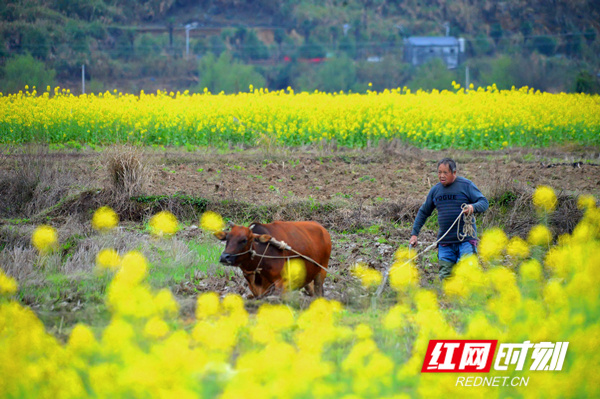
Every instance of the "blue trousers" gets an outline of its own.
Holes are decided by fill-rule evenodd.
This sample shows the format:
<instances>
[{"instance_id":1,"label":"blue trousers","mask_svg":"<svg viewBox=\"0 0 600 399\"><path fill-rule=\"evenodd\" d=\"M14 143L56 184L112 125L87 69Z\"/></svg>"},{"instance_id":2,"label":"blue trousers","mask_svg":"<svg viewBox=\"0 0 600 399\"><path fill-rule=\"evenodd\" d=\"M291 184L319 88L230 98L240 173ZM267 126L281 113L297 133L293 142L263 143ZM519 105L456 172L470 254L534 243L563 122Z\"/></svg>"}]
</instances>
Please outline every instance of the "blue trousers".
<instances>
[{"instance_id":1,"label":"blue trousers","mask_svg":"<svg viewBox=\"0 0 600 399\"><path fill-rule=\"evenodd\" d=\"M459 259L466 255L476 253L476 249L473 243L467 241L465 242L442 245L438 245L438 256L440 268L439 273L440 279L444 279L450 276L452 271L453 266L457 263Z\"/></svg>"}]
</instances>

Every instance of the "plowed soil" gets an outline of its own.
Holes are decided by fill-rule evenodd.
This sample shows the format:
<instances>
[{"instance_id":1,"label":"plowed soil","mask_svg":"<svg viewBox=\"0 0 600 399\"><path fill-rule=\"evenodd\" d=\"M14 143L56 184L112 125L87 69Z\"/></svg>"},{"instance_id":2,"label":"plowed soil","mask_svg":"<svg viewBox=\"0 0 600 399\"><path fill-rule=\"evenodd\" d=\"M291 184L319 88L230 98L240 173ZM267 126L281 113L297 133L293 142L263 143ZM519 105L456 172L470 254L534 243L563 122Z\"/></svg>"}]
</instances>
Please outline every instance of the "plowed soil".
<instances>
[{"instance_id":1,"label":"plowed soil","mask_svg":"<svg viewBox=\"0 0 600 399\"><path fill-rule=\"evenodd\" d=\"M495 206L477 221L480 226L500 225L510 234L524 234L536 221L535 212L527 205L536 186L544 184L553 187L561 200L559 209L551 222L556 234L571 230L579 216L574 200L580 194L600 195L600 151L596 148L569 148L537 150L524 149L489 152L428 151L392 143L386 146L358 151L329 148L262 150L258 149L221 151L202 149L196 151L143 149L136 151L146 168L145 193L149 196L165 196L183 195L208 199L213 209L226 202L230 210L240 206L266 206L266 219L288 219L298 215L306 217L306 213L289 213L296 203L321 205L332 204L330 211L321 209L307 216L324 224L332 232L333 250L330 266L332 272L326 282L326 296L346 302L361 297L348 282L348 268L358 261L380 270L388 268L399 245L406 245L414 216L430 188L437 183L436 162L447 155L457 160L459 174L473 181ZM47 153L70 178L68 185L75 189L101 189L110 185L106 154L92 151L73 152ZM431 251L419 261L424 284L435 284L436 260L435 251ZM434 223L423 229L420 239L425 245L435 240L436 228ZM12 163L4 161L0 166L0 173L10 173ZM180 233L193 237L196 233L188 230ZM212 282L226 288L230 282Z\"/></svg>"}]
</instances>

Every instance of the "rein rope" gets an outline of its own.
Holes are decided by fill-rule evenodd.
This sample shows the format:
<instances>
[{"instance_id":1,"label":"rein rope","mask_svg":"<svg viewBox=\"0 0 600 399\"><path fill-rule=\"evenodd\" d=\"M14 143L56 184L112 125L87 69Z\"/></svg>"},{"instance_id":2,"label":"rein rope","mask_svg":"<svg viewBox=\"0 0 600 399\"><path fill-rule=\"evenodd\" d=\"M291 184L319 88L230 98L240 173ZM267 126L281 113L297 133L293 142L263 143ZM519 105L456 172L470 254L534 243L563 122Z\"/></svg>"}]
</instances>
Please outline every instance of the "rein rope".
<instances>
[{"instance_id":1,"label":"rein rope","mask_svg":"<svg viewBox=\"0 0 600 399\"><path fill-rule=\"evenodd\" d=\"M249 250L236 254L237 256L246 254L250 252L252 260L255 256L259 256L261 258L258 265L256 269L252 271L244 271L244 274L255 274L261 272L260 265L264 258L273 259L288 259L301 257L313 263L319 267L327 272L332 273L332 271L326 268L311 258L298 252L286 243L283 241L279 241L272 237L267 243L267 246L262 254L257 253L252 247ZM272 244L279 249L283 250L287 250L292 252L296 254L291 256L281 256L265 255L268 249L271 244Z\"/></svg>"},{"instance_id":2,"label":"rein rope","mask_svg":"<svg viewBox=\"0 0 600 399\"><path fill-rule=\"evenodd\" d=\"M451 231L454 225L458 223L457 228L457 239L462 242L466 237L470 236L476 238L476 233L473 226L476 221L474 214L467 215L464 211L469 206L463 203L461 206L462 211L444 234L440 238L420 252L402 264L400 267L406 265L423 254L436 247L441 240ZM377 299L382 293L387 281L389 275L390 267L385 270L381 283L376 292ZM463 229L464 233L460 233L460 223L461 217L463 220Z\"/></svg>"}]
</instances>

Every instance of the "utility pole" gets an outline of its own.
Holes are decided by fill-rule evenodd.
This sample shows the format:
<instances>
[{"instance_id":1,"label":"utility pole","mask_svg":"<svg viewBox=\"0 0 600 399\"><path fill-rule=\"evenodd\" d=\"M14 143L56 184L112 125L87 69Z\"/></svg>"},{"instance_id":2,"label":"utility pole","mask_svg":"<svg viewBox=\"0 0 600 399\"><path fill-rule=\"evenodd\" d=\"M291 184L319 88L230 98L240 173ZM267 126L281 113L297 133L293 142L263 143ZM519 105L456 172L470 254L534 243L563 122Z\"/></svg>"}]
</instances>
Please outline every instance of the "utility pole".
<instances>
[{"instance_id":1,"label":"utility pole","mask_svg":"<svg viewBox=\"0 0 600 399\"><path fill-rule=\"evenodd\" d=\"M185 25L186 39L186 59L190 58L189 57L189 31L194 29L197 28L198 24L197 22L193 22L195 23L187 24Z\"/></svg>"},{"instance_id":2,"label":"utility pole","mask_svg":"<svg viewBox=\"0 0 600 399\"><path fill-rule=\"evenodd\" d=\"M465 90L468 90L470 85L469 68L468 64L465 69Z\"/></svg>"},{"instance_id":3,"label":"utility pole","mask_svg":"<svg viewBox=\"0 0 600 399\"><path fill-rule=\"evenodd\" d=\"M444 22L444 24L442 25L445 29L445 36L447 37L449 36L450 28L450 23L448 22Z\"/></svg>"},{"instance_id":4,"label":"utility pole","mask_svg":"<svg viewBox=\"0 0 600 399\"><path fill-rule=\"evenodd\" d=\"M82 64L82 94L85 94L85 64Z\"/></svg>"}]
</instances>

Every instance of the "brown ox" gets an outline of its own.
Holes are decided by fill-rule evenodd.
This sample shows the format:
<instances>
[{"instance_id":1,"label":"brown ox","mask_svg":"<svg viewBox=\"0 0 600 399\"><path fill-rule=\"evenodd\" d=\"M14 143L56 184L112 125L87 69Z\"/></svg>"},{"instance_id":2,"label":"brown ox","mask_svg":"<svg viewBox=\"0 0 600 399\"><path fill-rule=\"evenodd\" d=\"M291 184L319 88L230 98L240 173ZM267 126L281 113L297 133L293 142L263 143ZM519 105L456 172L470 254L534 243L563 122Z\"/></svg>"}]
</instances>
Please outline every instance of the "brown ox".
<instances>
[{"instance_id":1,"label":"brown ox","mask_svg":"<svg viewBox=\"0 0 600 399\"><path fill-rule=\"evenodd\" d=\"M297 258L304 262L306 273L304 282L299 288L306 287L310 295L323 296L323 284L329 260L332 246L329 233L318 223L309 221L293 222L276 221L268 224L254 224L249 227L234 225L229 232L216 232L215 236L226 243L226 247L220 258L220 262L228 265L239 266L242 270L252 292L257 298L272 290L283 291L284 287L282 272L287 258L292 259ZM308 260L289 250L284 250L279 248L271 242L271 238L287 243L292 249L315 262Z\"/></svg>"}]
</instances>

